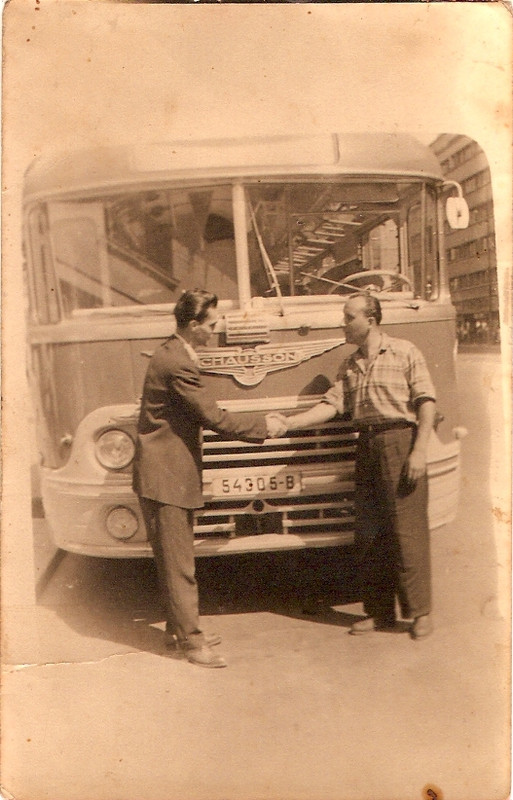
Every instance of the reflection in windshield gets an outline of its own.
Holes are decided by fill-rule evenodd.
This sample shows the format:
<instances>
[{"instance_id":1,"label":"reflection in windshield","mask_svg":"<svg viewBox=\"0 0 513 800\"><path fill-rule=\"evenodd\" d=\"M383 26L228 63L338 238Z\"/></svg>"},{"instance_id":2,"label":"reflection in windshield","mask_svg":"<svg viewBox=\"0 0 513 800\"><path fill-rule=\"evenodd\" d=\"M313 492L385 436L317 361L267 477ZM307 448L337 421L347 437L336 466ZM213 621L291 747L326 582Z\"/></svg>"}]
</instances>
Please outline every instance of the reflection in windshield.
<instances>
[{"instance_id":1,"label":"reflection in windshield","mask_svg":"<svg viewBox=\"0 0 513 800\"><path fill-rule=\"evenodd\" d=\"M49 204L49 222L60 295L65 314L81 309L115 306L158 304L175 302L183 290L196 287L208 289L227 299L237 299L235 246L232 216L231 187L222 186L205 189L186 189L132 193L90 201Z\"/></svg>"},{"instance_id":2,"label":"reflection in windshield","mask_svg":"<svg viewBox=\"0 0 513 800\"><path fill-rule=\"evenodd\" d=\"M166 304L175 302L183 290L201 287L237 304L238 296L233 187L227 184L150 189L60 202L52 201L34 206L29 215L34 288L40 321L44 322L89 309ZM345 179L344 183L326 182L251 183L237 194L238 252L248 260L251 297L346 294L362 288L434 299L438 290L436 198L426 185L415 181L358 182Z\"/></svg>"}]
</instances>

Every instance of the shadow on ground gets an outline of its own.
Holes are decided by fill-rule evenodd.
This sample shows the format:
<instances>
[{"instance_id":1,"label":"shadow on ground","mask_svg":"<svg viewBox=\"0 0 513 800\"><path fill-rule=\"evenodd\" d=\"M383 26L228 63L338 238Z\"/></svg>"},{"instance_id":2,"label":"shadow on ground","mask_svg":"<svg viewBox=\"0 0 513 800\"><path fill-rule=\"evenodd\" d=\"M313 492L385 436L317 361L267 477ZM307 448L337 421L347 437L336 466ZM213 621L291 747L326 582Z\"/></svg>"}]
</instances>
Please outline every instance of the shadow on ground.
<instances>
[{"instance_id":1,"label":"shadow on ground","mask_svg":"<svg viewBox=\"0 0 513 800\"><path fill-rule=\"evenodd\" d=\"M350 548L332 548L327 550L237 555L221 558L202 558L197 560L197 577L200 590L200 614L206 616L235 615L265 612L325 624L349 627L359 616L334 609L358 601L354 564ZM104 639L138 649L160 654L165 650L163 633L164 619L160 605L155 565L151 559L131 560L98 559L68 554L41 598L39 605L52 610L74 631L84 637Z\"/></svg>"}]
</instances>

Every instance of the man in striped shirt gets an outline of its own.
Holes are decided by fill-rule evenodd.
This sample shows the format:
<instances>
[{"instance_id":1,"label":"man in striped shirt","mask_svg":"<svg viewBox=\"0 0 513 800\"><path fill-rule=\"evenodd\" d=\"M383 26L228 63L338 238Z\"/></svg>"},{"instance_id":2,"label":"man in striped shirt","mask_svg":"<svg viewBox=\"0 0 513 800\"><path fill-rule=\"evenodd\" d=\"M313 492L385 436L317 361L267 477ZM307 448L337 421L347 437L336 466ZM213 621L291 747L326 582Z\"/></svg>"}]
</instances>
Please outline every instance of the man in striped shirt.
<instances>
[{"instance_id":1,"label":"man in striped shirt","mask_svg":"<svg viewBox=\"0 0 513 800\"><path fill-rule=\"evenodd\" d=\"M355 551L360 571L365 618L353 623L350 633L359 634L393 627L395 623L395 599L397 595L403 617L413 620L410 633L416 640L432 633L429 528L427 514L427 447L435 416L435 391L423 356L413 343L391 337L381 331L381 309L379 301L371 295L359 293L348 298L344 314L346 342L359 346L342 364L335 383L318 404L305 412L288 418L281 416L281 436L289 429L315 427L342 413L349 412L359 432L355 469Z\"/></svg>"}]
</instances>

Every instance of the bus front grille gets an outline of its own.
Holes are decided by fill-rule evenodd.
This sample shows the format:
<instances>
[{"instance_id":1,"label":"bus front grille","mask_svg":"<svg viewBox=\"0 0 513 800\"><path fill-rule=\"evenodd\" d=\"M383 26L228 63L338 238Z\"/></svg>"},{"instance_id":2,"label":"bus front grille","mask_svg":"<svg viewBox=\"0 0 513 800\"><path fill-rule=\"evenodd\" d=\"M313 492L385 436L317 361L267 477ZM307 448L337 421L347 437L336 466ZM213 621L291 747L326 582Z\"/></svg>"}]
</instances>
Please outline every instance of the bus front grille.
<instances>
[{"instance_id":1,"label":"bus front grille","mask_svg":"<svg viewBox=\"0 0 513 800\"><path fill-rule=\"evenodd\" d=\"M230 440L206 429L203 435L203 469L207 474L209 469L244 467L267 467L274 464L291 466L320 463L327 460L334 461L354 461L354 455L357 435L349 423L336 421L325 423L322 427L288 432L286 436L274 439L267 439L262 443L248 443Z\"/></svg>"},{"instance_id":2,"label":"bus front grille","mask_svg":"<svg viewBox=\"0 0 513 800\"><path fill-rule=\"evenodd\" d=\"M329 422L318 428L291 432L282 438L268 439L263 443L254 444L228 440L210 431L204 431L203 454L203 465L206 506L196 513L194 533L198 538L219 537L233 538L266 534L288 534L306 538L318 536L320 541L327 537L341 535L348 541L352 538L354 523L353 501L354 487L354 461L356 434L349 424L339 420ZM301 475L301 489L293 493L262 491L240 496L234 493L221 499L207 489L223 477L231 488L234 475L255 482L255 475L263 475L270 471L276 473Z\"/></svg>"},{"instance_id":3,"label":"bus front grille","mask_svg":"<svg viewBox=\"0 0 513 800\"><path fill-rule=\"evenodd\" d=\"M265 503L263 511L257 513L252 511L251 502L246 509L222 508L210 508L208 502L204 509L196 513L194 529L195 535L200 538L211 537L219 537L234 538L240 536L256 536L264 534L292 534L296 535L336 533L340 532L353 533L354 519L352 493L348 492L346 497L322 496L301 497L301 503L291 503L275 498L272 503Z\"/></svg>"}]
</instances>

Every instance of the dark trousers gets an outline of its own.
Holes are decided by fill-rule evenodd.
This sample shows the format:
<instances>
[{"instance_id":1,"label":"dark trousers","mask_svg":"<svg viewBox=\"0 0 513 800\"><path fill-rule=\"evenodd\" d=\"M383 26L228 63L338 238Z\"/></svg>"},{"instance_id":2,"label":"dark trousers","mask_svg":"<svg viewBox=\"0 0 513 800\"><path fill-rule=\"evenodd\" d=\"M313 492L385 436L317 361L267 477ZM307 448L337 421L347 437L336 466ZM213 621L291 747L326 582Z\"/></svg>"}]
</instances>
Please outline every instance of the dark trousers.
<instances>
[{"instance_id":1,"label":"dark trousers","mask_svg":"<svg viewBox=\"0 0 513 800\"><path fill-rule=\"evenodd\" d=\"M195 576L195 564L193 540L193 510L163 504L144 497L139 497L140 504L149 540L154 554L162 600L166 613L166 630L182 641L187 641L192 646L201 646L204 640L199 621L199 603L198 588Z\"/></svg>"},{"instance_id":2,"label":"dark trousers","mask_svg":"<svg viewBox=\"0 0 513 800\"><path fill-rule=\"evenodd\" d=\"M355 550L361 582L361 591L365 613L370 616L385 619L394 616L396 595L404 617L409 618L429 614L431 606L430 544L427 511L427 475L410 485L405 476L405 466L413 445L416 432L414 428L404 428L369 434L360 434L357 446L355 474Z\"/></svg>"}]
</instances>

